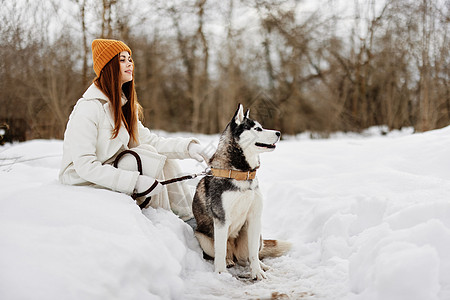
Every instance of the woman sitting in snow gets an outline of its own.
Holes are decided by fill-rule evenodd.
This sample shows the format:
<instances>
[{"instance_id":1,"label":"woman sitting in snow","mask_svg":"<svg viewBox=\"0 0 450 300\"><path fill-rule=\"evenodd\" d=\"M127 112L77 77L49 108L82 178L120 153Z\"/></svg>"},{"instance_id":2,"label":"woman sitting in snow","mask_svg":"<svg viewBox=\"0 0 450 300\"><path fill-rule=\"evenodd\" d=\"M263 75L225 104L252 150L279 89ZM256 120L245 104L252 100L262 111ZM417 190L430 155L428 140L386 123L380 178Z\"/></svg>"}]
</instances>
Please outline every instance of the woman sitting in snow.
<instances>
[{"instance_id":1,"label":"woman sitting in snow","mask_svg":"<svg viewBox=\"0 0 450 300\"><path fill-rule=\"evenodd\" d=\"M92 42L93 67L97 77L76 104L69 118L64 136L62 164L59 176L60 182L70 185L90 185L101 187L128 194L141 193L154 186L152 191L136 200L138 205L142 205L146 197L151 196L150 206L171 210L184 220L193 218L191 209L192 197L188 188L184 183L180 183L163 186L158 181L178 176L181 172L175 159L193 158L199 161L207 158L202 152L202 148L196 139L188 138L161 138L154 134L140 122L138 117L142 109L137 99L134 83L134 66L130 48L121 41L101 39L97 39ZM118 154L127 149L133 150L140 155L143 166L143 175L139 175L135 158L127 154L121 159L117 169L112 165Z\"/></svg>"}]
</instances>

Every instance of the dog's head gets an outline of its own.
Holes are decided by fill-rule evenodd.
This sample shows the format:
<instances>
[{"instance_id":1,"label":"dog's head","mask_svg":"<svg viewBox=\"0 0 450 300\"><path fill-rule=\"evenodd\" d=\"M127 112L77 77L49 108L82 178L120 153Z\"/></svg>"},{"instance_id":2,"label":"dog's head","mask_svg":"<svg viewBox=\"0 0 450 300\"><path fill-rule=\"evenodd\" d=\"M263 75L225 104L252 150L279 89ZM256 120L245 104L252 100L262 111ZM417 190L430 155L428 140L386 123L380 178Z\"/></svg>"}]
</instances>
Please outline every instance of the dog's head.
<instances>
[{"instance_id":1,"label":"dog's head","mask_svg":"<svg viewBox=\"0 0 450 300\"><path fill-rule=\"evenodd\" d=\"M279 141L281 133L278 131L265 129L256 121L249 118L249 109L244 113L243 107L240 103L233 118L230 123L230 129L233 137L242 149L246 152L248 151L256 153L260 153L275 150L275 143Z\"/></svg>"}]
</instances>

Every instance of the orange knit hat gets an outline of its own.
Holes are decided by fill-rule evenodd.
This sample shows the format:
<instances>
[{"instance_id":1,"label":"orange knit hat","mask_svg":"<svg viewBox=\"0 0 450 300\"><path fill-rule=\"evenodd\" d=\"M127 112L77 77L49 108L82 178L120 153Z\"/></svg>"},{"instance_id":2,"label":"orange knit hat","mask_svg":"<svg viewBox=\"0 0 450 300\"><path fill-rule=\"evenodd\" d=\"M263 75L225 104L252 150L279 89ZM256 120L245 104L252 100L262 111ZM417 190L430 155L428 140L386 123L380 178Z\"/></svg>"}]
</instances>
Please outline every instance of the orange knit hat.
<instances>
[{"instance_id":1,"label":"orange knit hat","mask_svg":"<svg viewBox=\"0 0 450 300\"><path fill-rule=\"evenodd\" d=\"M93 68L97 76L98 76L105 65L116 55L123 51L128 51L131 56L131 52L132 53L130 48L126 44L121 41L114 40L108 39L95 39L92 43L93 64Z\"/></svg>"}]
</instances>

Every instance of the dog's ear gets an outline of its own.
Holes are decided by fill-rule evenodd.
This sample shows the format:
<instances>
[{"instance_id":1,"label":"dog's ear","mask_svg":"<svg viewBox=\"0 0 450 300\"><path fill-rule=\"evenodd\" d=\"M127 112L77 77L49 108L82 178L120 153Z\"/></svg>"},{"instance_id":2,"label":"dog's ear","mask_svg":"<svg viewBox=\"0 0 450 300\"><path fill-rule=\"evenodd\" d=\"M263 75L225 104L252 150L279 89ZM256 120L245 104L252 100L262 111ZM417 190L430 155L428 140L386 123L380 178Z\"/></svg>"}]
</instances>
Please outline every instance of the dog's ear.
<instances>
[{"instance_id":1,"label":"dog's ear","mask_svg":"<svg viewBox=\"0 0 450 300\"><path fill-rule=\"evenodd\" d=\"M244 118L243 108L242 104L239 104L237 111L235 113L234 118L234 122L238 125L239 125L243 122Z\"/></svg>"},{"instance_id":2,"label":"dog's ear","mask_svg":"<svg viewBox=\"0 0 450 300\"><path fill-rule=\"evenodd\" d=\"M245 118L249 118L250 109L246 109L248 110L245 112Z\"/></svg>"}]
</instances>

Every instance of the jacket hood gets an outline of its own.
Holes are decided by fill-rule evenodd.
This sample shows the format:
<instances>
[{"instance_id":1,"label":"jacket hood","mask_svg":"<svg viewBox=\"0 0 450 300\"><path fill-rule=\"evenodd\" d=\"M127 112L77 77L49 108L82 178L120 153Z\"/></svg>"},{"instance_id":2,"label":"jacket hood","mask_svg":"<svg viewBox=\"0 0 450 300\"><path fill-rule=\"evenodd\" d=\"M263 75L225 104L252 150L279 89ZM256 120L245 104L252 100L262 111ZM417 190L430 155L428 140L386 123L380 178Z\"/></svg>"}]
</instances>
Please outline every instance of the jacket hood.
<instances>
[{"instance_id":1,"label":"jacket hood","mask_svg":"<svg viewBox=\"0 0 450 300\"><path fill-rule=\"evenodd\" d=\"M108 97L93 83L92 83L82 96L85 99L98 99L106 101L109 101Z\"/></svg>"},{"instance_id":2,"label":"jacket hood","mask_svg":"<svg viewBox=\"0 0 450 300\"><path fill-rule=\"evenodd\" d=\"M108 103L110 102L108 97L93 83L92 83L82 96L82 98L87 99L85 100L97 99L106 101ZM121 102L122 106L126 104L128 100L125 96L125 95L122 94Z\"/></svg>"}]
</instances>

